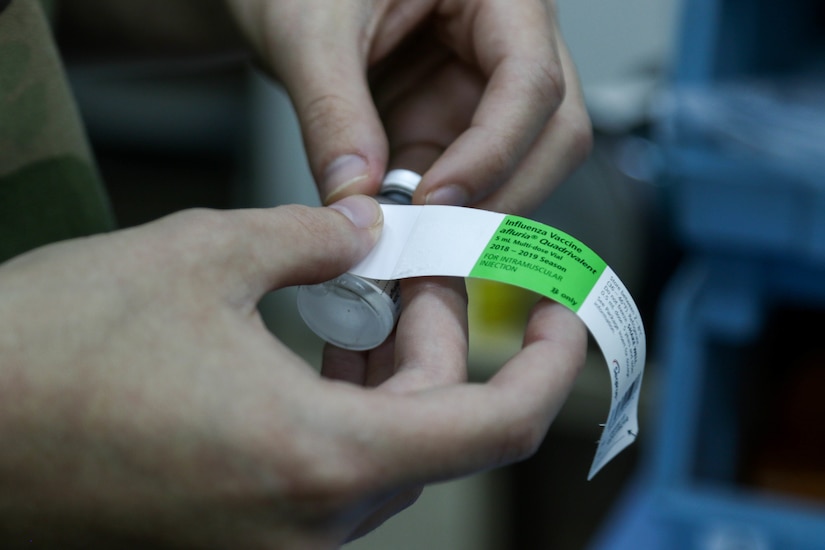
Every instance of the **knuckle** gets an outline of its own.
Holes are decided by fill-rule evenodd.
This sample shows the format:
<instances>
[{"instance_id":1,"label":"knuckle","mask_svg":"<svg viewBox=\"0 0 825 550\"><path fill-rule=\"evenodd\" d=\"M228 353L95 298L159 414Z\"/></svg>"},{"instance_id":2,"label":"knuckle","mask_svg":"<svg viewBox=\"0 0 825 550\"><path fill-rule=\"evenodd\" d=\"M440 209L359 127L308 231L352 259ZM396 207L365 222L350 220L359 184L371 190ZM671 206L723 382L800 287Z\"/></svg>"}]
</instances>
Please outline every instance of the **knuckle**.
<instances>
[{"instance_id":1,"label":"knuckle","mask_svg":"<svg viewBox=\"0 0 825 550\"><path fill-rule=\"evenodd\" d=\"M234 234L232 230L233 224L226 212L204 208L194 208L183 211L176 215L179 226L178 233L184 245L197 248L210 247L215 247L219 248L231 244L231 240Z\"/></svg>"},{"instance_id":2,"label":"knuckle","mask_svg":"<svg viewBox=\"0 0 825 550\"><path fill-rule=\"evenodd\" d=\"M174 221L180 225L180 229L184 235L189 233L196 234L217 232L225 226L225 218L224 214L216 210L205 208L191 208L173 215Z\"/></svg>"},{"instance_id":3,"label":"knuckle","mask_svg":"<svg viewBox=\"0 0 825 550\"><path fill-rule=\"evenodd\" d=\"M343 456L339 447L336 453L329 455L314 453L297 457L297 463L289 469L292 473L285 481L284 492L286 499L300 508L319 511L326 509L331 510L340 508L358 500L373 489L367 470L356 461Z\"/></svg>"},{"instance_id":4,"label":"knuckle","mask_svg":"<svg viewBox=\"0 0 825 550\"><path fill-rule=\"evenodd\" d=\"M278 212L281 217L279 221L279 238L286 242L295 243L310 236L313 249L323 257L334 257L340 254L342 250L346 250L349 242L342 233L341 229L335 222L334 217L326 215L326 211L302 205L290 205L278 208Z\"/></svg>"},{"instance_id":5,"label":"knuckle","mask_svg":"<svg viewBox=\"0 0 825 550\"><path fill-rule=\"evenodd\" d=\"M520 158L521 136L514 131L510 131L499 128L489 128L484 130L494 137L491 142L489 149L484 159L484 164L488 173L497 174L509 174L513 169Z\"/></svg>"},{"instance_id":6,"label":"knuckle","mask_svg":"<svg viewBox=\"0 0 825 550\"><path fill-rule=\"evenodd\" d=\"M549 106L554 109L561 104L565 97L566 93L566 81L560 64L551 59L543 59L534 64L534 70L529 74L529 78L525 79L526 83L532 90L534 94L543 105Z\"/></svg>"},{"instance_id":7,"label":"knuckle","mask_svg":"<svg viewBox=\"0 0 825 550\"><path fill-rule=\"evenodd\" d=\"M295 228L297 233L303 233L314 232L320 230L326 234L331 228L327 227L330 223L326 217L318 215L318 210L308 206L302 205L294 204L277 208L279 215L282 216L282 224L286 228Z\"/></svg>"},{"instance_id":8,"label":"knuckle","mask_svg":"<svg viewBox=\"0 0 825 550\"><path fill-rule=\"evenodd\" d=\"M316 135L325 135L328 141L335 142L339 136L346 135L352 120L356 119L357 115L353 106L342 96L331 94L324 94L309 101L299 109L300 116L309 136ZM324 165L333 160L334 153L330 153L330 158L321 159Z\"/></svg>"},{"instance_id":9,"label":"knuckle","mask_svg":"<svg viewBox=\"0 0 825 550\"><path fill-rule=\"evenodd\" d=\"M165 253L171 265L177 265L184 270L197 269L210 257L225 253L236 248L238 238L231 215L225 212L203 208L194 208L178 212L163 220L158 234L160 238L155 240L156 253Z\"/></svg>"},{"instance_id":10,"label":"knuckle","mask_svg":"<svg viewBox=\"0 0 825 550\"><path fill-rule=\"evenodd\" d=\"M571 157L578 163L583 162L591 153L594 143L593 132L589 117L584 109L576 109L576 110L567 117L563 124L566 129L565 132L569 140L569 149Z\"/></svg>"}]
</instances>

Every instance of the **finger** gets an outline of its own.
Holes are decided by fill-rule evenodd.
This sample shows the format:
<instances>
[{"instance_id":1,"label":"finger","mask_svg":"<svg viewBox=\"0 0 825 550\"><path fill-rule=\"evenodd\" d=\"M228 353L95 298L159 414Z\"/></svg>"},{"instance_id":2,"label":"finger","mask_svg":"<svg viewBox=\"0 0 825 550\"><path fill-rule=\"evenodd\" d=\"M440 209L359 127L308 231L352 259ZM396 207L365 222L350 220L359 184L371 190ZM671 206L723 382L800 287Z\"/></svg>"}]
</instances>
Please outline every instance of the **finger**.
<instances>
[{"instance_id":1,"label":"finger","mask_svg":"<svg viewBox=\"0 0 825 550\"><path fill-rule=\"evenodd\" d=\"M559 303L543 298L532 308L525 332L522 352L497 373L491 380L492 385L505 387L514 391L520 391L512 384L521 384L526 396L529 388L544 382L550 382L549 386L554 386L563 391L569 389L585 360L587 339L587 330L577 315ZM542 363L540 353L553 354L558 360L550 363L549 368L530 368L524 366ZM531 364L530 353L536 354L536 362ZM557 371L551 374L547 371L554 369ZM539 400L543 396L535 395ZM566 375L560 379L559 374ZM557 390L547 390L553 393Z\"/></svg>"},{"instance_id":2,"label":"finger","mask_svg":"<svg viewBox=\"0 0 825 550\"><path fill-rule=\"evenodd\" d=\"M321 375L331 380L336 380L351 383L357 385L364 385L366 374L366 352L349 350L344 349L330 344L326 344L323 350L321 371Z\"/></svg>"},{"instance_id":3,"label":"finger","mask_svg":"<svg viewBox=\"0 0 825 550\"><path fill-rule=\"evenodd\" d=\"M322 376L332 380L339 380L366 387L374 387L379 385L394 374L394 332L386 341L376 348L368 351L358 351L348 350L327 344L324 348L321 371Z\"/></svg>"},{"instance_id":4,"label":"finger","mask_svg":"<svg viewBox=\"0 0 825 550\"><path fill-rule=\"evenodd\" d=\"M369 81L375 105L381 113L388 111L391 105L397 101L410 90L417 90L421 88L421 82L455 56L454 53L445 46L431 26L427 25L412 33L392 50L389 55L369 68Z\"/></svg>"},{"instance_id":5,"label":"finger","mask_svg":"<svg viewBox=\"0 0 825 550\"><path fill-rule=\"evenodd\" d=\"M365 32L367 3L333 2L310 17L299 17L299 28L293 29L297 36L313 37L292 50L292 55L280 56L277 69L293 102L300 124L311 170L318 184L322 201L327 205L344 196L359 193L375 195L386 167L387 141L367 83L366 62L362 42Z\"/></svg>"},{"instance_id":6,"label":"finger","mask_svg":"<svg viewBox=\"0 0 825 550\"><path fill-rule=\"evenodd\" d=\"M418 86L401 95L384 110L386 128L391 147L391 164L410 168L424 174L469 125L484 88L484 82L477 70L463 63L454 60L436 67L423 77ZM421 201L422 193L417 193L416 202Z\"/></svg>"},{"instance_id":7,"label":"finger","mask_svg":"<svg viewBox=\"0 0 825 550\"><path fill-rule=\"evenodd\" d=\"M584 326L575 314L560 305L543 300L533 310L527 329L524 348L515 356L485 385L458 385L402 397L395 395L397 410L391 415L383 415L378 419L384 422L381 436L386 452L382 466L388 468L400 483L428 482L450 478L510 463L530 456L542 441L550 423L563 403L584 360L586 348L586 333Z\"/></svg>"},{"instance_id":8,"label":"finger","mask_svg":"<svg viewBox=\"0 0 825 550\"><path fill-rule=\"evenodd\" d=\"M533 210L588 157L592 146L592 129L576 69L564 43L559 40L559 53L565 75L566 91L564 99L558 110L553 115L524 160L513 174L509 181L474 206L479 208L512 213L526 214Z\"/></svg>"},{"instance_id":9,"label":"finger","mask_svg":"<svg viewBox=\"0 0 825 550\"><path fill-rule=\"evenodd\" d=\"M466 367L468 343L467 296L463 279L427 277L402 281L403 307L396 334L395 345L396 373L381 386L383 390L402 393L414 392L431 387L465 382L467 375Z\"/></svg>"},{"instance_id":10,"label":"finger","mask_svg":"<svg viewBox=\"0 0 825 550\"><path fill-rule=\"evenodd\" d=\"M426 172L454 139L467 127L484 86L484 81L471 67L458 61L452 51L444 45L430 25L423 27L391 53L389 57L370 69L370 83L375 103L382 118L390 146L390 167L407 168L422 174ZM461 97L458 101L447 100L454 97ZM467 93L470 83L475 86Z\"/></svg>"},{"instance_id":11,"label":"finger","mask_svg":"<svg viewBox=\"0 0 825 550\"><path fill-rule=\"evenodd\" d=\"M471 36L472 44L467 46L489 81L469 128L455 140L425 176L421 184L425 203L474 204L507 180L564 97L565 85L564 75L553 36L553 14L540 2L508 2L500 0L485 3L474 20ZM496 36L498 40L489 40L488 36ZM461 39L455 38L460 50Z\"/></svg>"},{"instance_id":12,"label":"finger","mask_svg":"<svg viewBox=\"0 0 825 550\"><path fill-rule=\"evenodd\" d=\"M395 356L396 331L394 330L386 340L378 347L370 351L367 363L367 371L364 385L371 388L378 387L393 376L396 371L397 363Z\"/></svg>"},{"instance_id":13,"label":"finger","mask_svg":"<svg viewBox=\"0 0 825 550\"><path fill-rule=\"evenodd\" d=\"M194 272L194 280L226 291L231 299L244 303L255 302L265 293L273 289L298 284L311 284L330 279L347 270L365 256L377 241L383 222L382 212L377 202L366 196L348 197L329 207L315 208L293 205L274 208L227 211L192 210L171 216L147 228L156 232L158 246L167 248L172 261L185 266Z\"/></svg>"}]
</instances>

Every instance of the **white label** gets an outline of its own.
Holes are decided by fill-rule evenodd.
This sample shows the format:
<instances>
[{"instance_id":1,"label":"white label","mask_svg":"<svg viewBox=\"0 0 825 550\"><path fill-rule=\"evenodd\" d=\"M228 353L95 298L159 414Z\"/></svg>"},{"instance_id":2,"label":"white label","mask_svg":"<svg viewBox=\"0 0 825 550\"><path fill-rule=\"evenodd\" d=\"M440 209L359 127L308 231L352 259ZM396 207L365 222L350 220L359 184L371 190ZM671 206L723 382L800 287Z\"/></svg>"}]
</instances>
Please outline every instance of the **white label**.
<instances>
[{"instance_id":1,"label":"white label","mask_svg":"<svg viewBox=\"0 0 825 550\"><path fill-rule=\"evenodd\" d=\"M525 218L475 209L447 206L381 205L384 212L384 229L378 244L366 258L350 271L356 275L376 279L395 279L423 276L450 276L483 278L526 288L563 304L579 315L597 342L605 358L611 377L611 408L588 476L589 480L613 457L635 440L638 432L637 410L646 354L646 339L639 311L629 292L610 267L589 248L570 235L554 228Z\"/></svg>"}]
</instances>

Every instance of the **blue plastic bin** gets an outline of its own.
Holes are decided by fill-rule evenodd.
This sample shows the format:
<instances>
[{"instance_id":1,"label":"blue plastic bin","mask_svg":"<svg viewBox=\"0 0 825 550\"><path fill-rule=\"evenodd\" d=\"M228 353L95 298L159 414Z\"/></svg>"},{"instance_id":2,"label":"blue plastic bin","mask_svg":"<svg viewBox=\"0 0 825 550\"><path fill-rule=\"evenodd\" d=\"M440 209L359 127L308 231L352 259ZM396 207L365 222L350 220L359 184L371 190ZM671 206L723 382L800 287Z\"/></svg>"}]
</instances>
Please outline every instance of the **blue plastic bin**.
<instances>
[{"instance_id":1,"label":"blue plastic bin","mask_svg":"<svg viewBox=\"0 0 825 550\"><path fill-rule=\"evenodd\" d=\"M825 505L788 496L763 494L736 482L740 433L734 387L747 377L747 369L735 364L737 352L757 340L773 308L798 304L825 310L825 269L798 262L756 261L752 259L708 255L693 258L683 266L671 284L662 305L659 360L663 378L655 432L636 484L616 506L611 520L591 547L595 550L825 550Z\"/></svg>"}]
</instances>

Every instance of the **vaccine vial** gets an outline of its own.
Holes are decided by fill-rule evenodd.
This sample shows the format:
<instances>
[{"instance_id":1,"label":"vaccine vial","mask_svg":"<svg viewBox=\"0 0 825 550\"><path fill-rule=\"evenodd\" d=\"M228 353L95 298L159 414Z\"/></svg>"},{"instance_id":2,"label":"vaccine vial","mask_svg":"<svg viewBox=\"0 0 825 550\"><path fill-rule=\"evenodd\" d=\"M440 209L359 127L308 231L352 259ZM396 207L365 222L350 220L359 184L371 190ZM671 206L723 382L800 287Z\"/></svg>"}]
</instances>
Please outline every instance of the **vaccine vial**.
<instances>
[{"instance_id":1,"label":"vaccine vial","mask_svg":"<svg viewBox=\"0 0 825 550\"><path fill-rule=\"evenodd\" d=\"M368 350L376 347L385 341L395 326L400 310L400 294L398 281L369 279L347 273L321 284L300 286L297 292L297 306L300 314L307 326L327 342L342 348L353 350ZM420 174L404 169L397 169L387 172L376 200L382 203L397 204L411 204L413 194L421 179Z\"/></svg>"}]
</instances>

